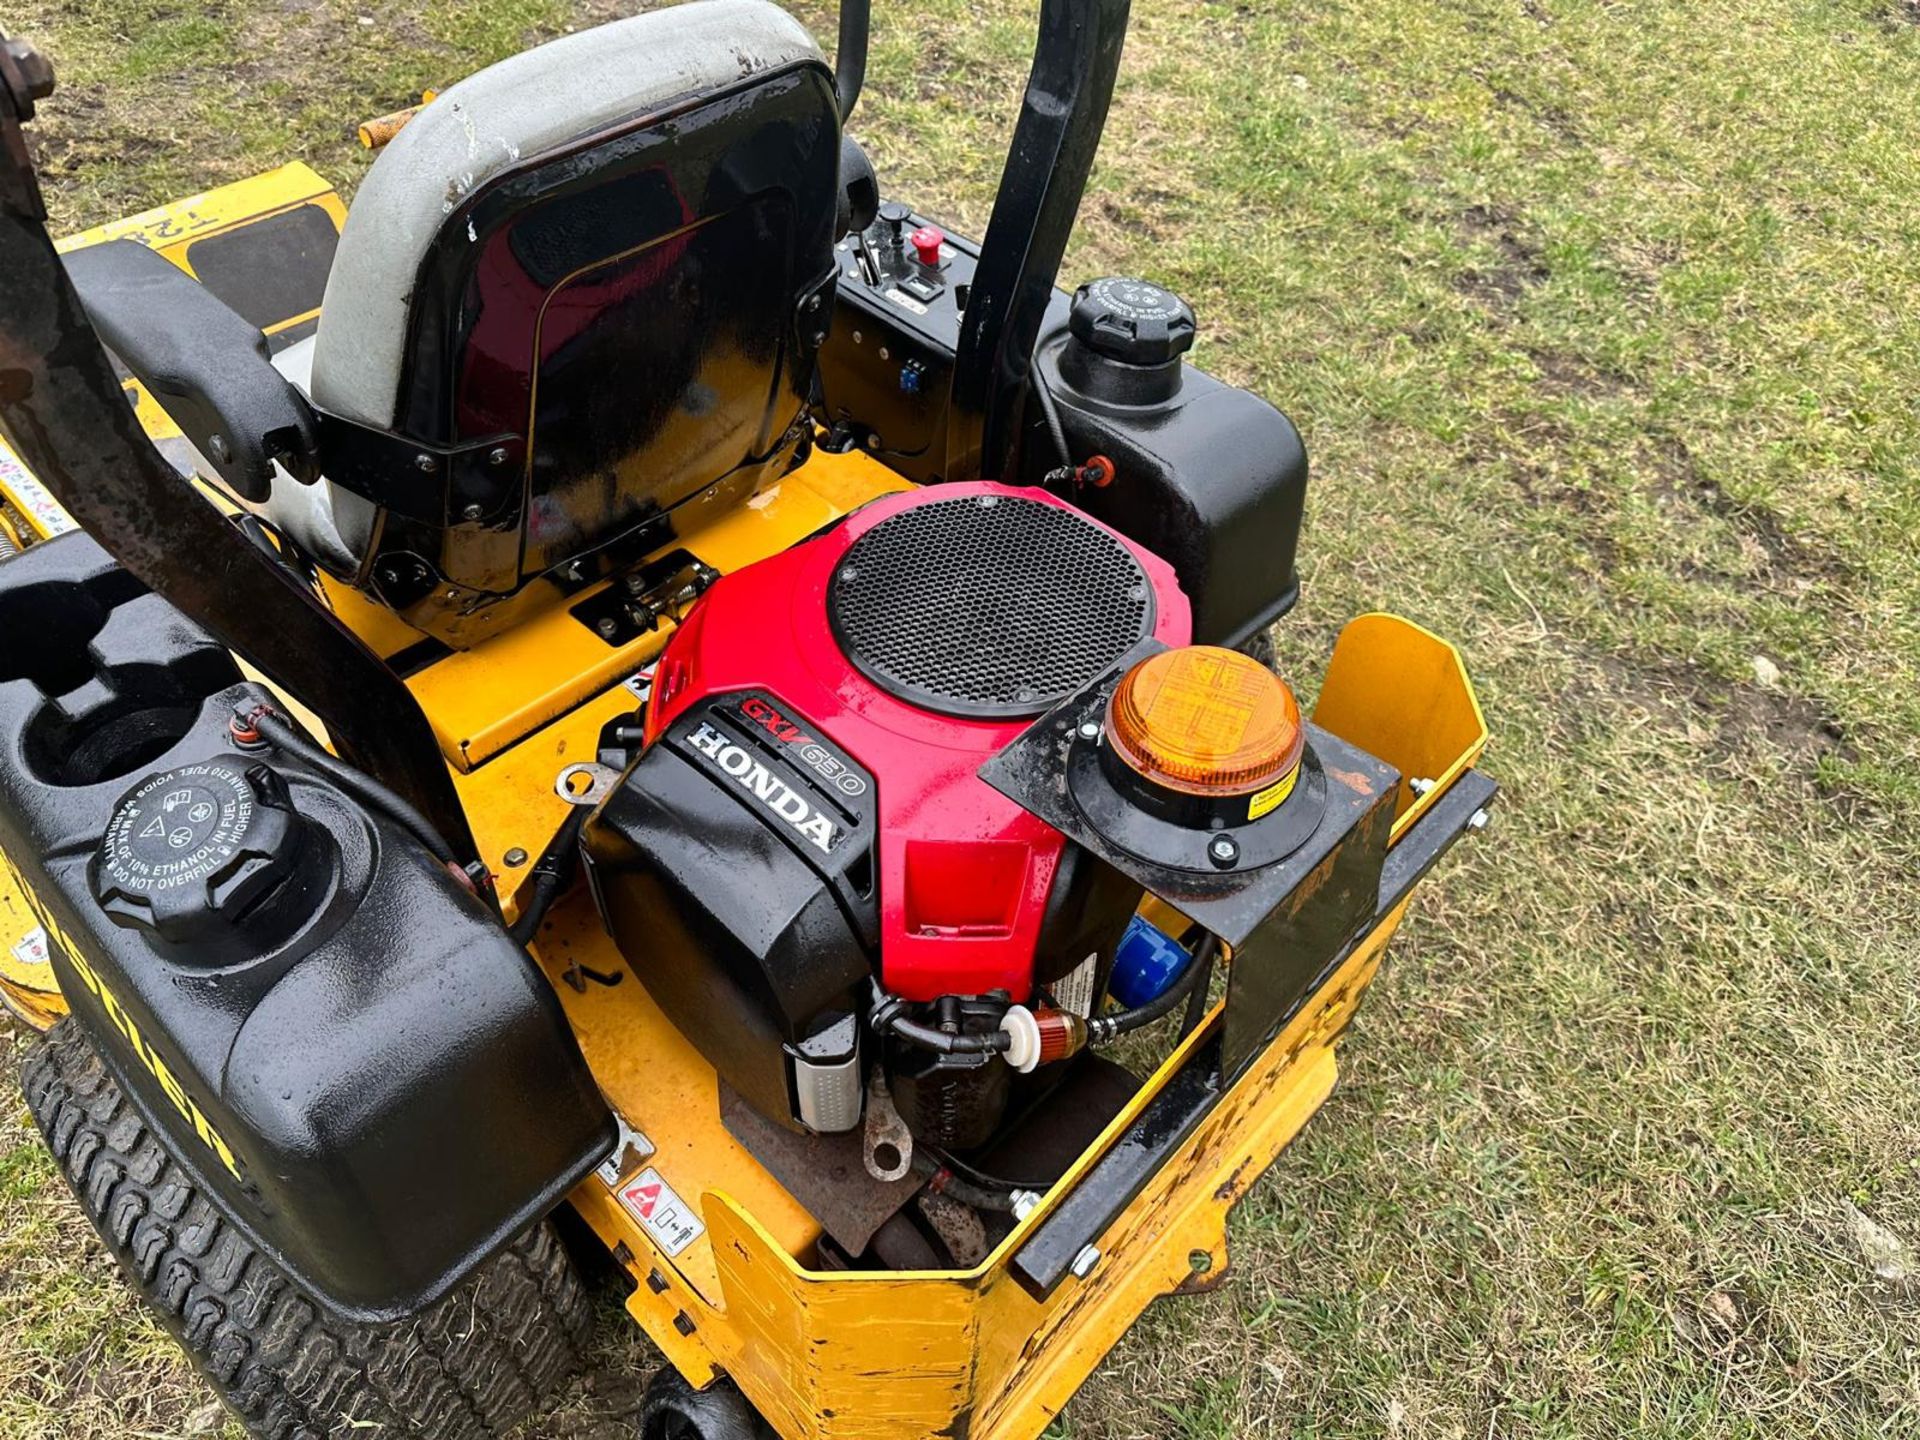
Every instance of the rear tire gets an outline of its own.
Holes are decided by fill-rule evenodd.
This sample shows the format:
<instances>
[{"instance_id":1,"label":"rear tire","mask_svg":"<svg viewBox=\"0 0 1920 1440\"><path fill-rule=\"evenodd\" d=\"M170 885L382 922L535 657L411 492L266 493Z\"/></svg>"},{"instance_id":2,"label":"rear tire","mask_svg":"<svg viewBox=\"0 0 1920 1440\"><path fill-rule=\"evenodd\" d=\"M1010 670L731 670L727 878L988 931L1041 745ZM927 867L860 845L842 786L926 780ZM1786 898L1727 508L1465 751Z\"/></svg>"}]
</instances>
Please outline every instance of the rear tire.
<instances>
[{"instance_id":1,"label":"rear tire","mask_svg":"<svg viewBox=\"0 0 1920 1440\"><path fill-rule=\"evenodd\" d=\"M639 1440L777 1440L775 1433L730 1380L723 1377L705 1391L696 1391L669 1362L663 1365L648 1384L639 1414Z\"/></svg>"},{"instance_id":2,"label":"rear tire","mask_svg":"<svg viewBox=\"0 0 1920 1440\"><path fill-rule=\"evenodd\" d=\"M76 1023L68 1018L26 1049L20 1078L34 1121L108 1251L223 1400L258 1440L488 1440L543 1409L575 1366L590 1323L588 1301L551 1225L539 1223L452 1293L419 1315L388 1324L358 1324L333 1317L252 1245L200 1189L123 1094Z\"/></svg>"}]
</instances>

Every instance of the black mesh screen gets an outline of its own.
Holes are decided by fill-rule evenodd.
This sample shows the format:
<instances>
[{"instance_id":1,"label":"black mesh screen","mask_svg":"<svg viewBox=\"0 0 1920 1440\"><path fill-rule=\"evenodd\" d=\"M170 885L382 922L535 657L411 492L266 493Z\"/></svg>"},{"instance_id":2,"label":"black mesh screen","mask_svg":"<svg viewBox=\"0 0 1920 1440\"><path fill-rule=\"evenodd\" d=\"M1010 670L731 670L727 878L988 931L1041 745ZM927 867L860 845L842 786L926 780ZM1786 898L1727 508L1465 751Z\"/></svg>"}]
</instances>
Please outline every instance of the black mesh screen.
<instances>
[{"instance_id":1,"label":"black mesh screen","mask_svg":"<svg viewBox=\"0 0 1920 1440\"><path fill-rule=\"evenodd\" d=\"M831 581L828 614L850 662L883 690L925 708L962 716L1003 718L1038 714L1091 680L1152 631L1152 589L1138 561L1118 540L1077 514L1042 502L1011 497L978 496L926 502L886 519L851 546Z\"/></svg>"}]
</instances>

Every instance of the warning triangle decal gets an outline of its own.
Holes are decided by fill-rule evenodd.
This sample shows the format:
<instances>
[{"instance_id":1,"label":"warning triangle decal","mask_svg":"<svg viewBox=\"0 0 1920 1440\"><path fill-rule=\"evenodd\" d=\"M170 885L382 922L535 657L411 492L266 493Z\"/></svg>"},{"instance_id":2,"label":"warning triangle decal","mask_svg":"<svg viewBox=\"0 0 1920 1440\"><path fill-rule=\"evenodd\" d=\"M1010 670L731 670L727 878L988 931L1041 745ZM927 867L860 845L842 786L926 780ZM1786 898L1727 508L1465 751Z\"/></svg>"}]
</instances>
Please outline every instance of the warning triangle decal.
<instances>
[{"instance_id":1,"label":"warning triangle decal","mask_svg":"<svg viewBox=\"0 0 1920 1440\"><path fill-rule=\"evenodd\" d=\"M642 1218L651 1218L661 1187L658 1181L634 1187L628 1194L628 1199L639 1202L636 1207L638 1215Z\"/></svg>"}]
</instances>

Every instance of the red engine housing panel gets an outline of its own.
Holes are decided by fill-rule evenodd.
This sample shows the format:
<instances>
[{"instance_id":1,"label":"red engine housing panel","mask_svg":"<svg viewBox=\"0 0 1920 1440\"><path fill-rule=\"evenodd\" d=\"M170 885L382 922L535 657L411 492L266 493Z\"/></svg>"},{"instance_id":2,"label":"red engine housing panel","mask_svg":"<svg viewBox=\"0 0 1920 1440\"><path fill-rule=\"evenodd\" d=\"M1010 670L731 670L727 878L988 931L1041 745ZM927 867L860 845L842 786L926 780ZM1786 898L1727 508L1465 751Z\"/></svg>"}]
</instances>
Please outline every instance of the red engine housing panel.
<instances>
[{"instance_id":1,"label":"red engine housing panel","mask_svg":"<svg viewBox=\"0 0 1920 1440\"><path fill-rule=\"evenodd\" d=\"M802 744L811 725L849 753L875 777L879 820L879 896L882 980L889 992L916 1001L1006 989L1022 1002L1032 994L1034 953L1065 838L978 778L977 768L1027 728L1031 720L968 720L924 710L879 689L852 666L832 632L827 610L828 582L850 546L885 519L926 500L995 494L1074 508L1040 490L975 481L893 496L872 503L819 537L718 580L687 618L660 658L645 730L649 744L695 699L750 688L784 700L788 713L761 721L780 738ZM1190 641L1190 608L1170 566L1103 525L1137 558L1155 591L1154 638L1174 647Z\"/></svg>"}]
</instances>

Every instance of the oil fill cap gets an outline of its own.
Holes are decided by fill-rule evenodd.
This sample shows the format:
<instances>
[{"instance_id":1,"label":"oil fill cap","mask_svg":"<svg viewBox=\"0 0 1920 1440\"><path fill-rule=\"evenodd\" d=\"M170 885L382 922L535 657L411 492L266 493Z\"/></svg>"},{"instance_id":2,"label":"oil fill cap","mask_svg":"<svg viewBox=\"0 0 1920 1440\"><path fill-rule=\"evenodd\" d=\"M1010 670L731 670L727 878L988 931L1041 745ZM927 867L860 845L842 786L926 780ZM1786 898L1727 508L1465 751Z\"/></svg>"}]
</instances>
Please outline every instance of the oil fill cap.
<instances>
[{"instance_id":1,"label":"oil fill cap","mask_svg":"<svg viewBox=\"0 0 1920 1440\"><path fill-rule=\"evenodd\" d=\"M200 943L234 934L261 900L288 878L299 860L304 833L282 777L268 765L232 756L148 775L119 801L102 837L94 868L94 891L103 910L120 926L145 929L171 943Z\"/></svg>"},{"instance_id":2,"label":"oil fill cap","mask_svg":"<svg viewBox=\"0 0 1920 1440\"><path fill-rule=\"evenodd\" d=\"M1197 326L1192 309L1178 295L1150 282L1124 277L1106 277L1081 286L1073 298L1069 322L1072 335L1099 355L1125 363L1142 366L1162 365L1177 359L1191 347Z\"/></svg>"}]
</instances>

